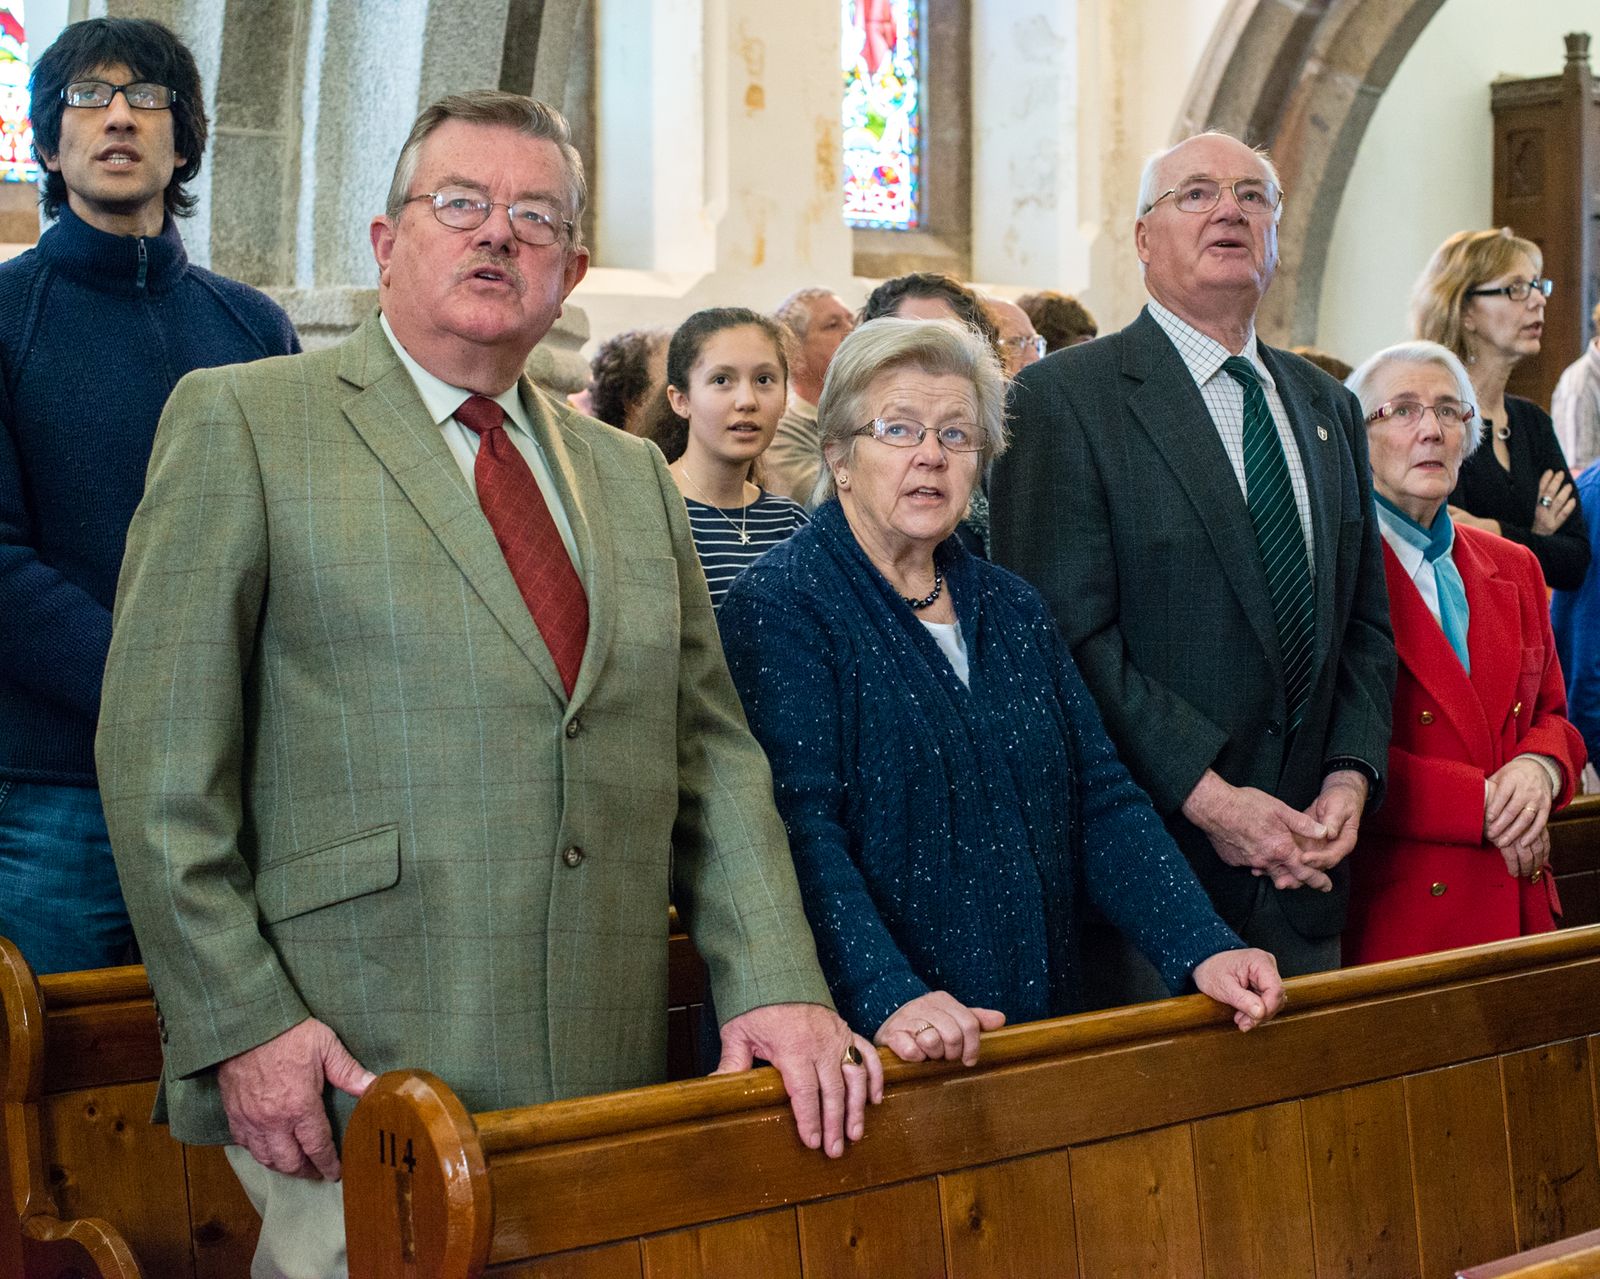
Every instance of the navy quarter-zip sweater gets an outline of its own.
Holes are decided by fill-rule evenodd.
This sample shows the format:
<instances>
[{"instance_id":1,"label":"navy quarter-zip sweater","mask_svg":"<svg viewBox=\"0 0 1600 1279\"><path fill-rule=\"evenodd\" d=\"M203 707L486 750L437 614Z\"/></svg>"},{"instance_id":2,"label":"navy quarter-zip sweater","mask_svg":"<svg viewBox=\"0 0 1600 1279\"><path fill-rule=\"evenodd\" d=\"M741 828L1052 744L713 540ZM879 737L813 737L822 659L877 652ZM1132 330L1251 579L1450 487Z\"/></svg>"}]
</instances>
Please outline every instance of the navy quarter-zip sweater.
<instances>
[{"instance_id":1,"label":"navy quarter-zip sweater","mask_svg":"<svg viewBox=\"0 0 1600 1279\"><path fill-rule=\"evenodd\" d=\"M93 745L114 597L128 526L141 496L158 418L175 383L191 370L299 351L299 343L286 313L259 291L190 264L171 216L158 237L123 237L96 230L65 208L35 248L0 266L0 779L94 786Z\"/></svg>"}]
</instances>

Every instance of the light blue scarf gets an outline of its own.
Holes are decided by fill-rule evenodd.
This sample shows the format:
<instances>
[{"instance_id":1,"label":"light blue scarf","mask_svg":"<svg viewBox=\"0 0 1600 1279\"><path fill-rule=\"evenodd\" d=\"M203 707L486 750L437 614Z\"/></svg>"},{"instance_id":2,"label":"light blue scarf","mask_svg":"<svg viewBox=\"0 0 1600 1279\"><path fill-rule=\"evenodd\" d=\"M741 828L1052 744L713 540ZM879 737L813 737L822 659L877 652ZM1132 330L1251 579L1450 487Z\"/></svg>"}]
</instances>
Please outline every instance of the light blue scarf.
<instances>
[{"instance_id":1,"label":"light blue scarf","mask_svg":"<svg viewBox=\"0 0 1600 1279\"><path fill-rule=\"evenodd\" d=\"M1469 608L1463 581L1451 555L1454 539L1454 527L1446 506L1441 506L1430 530L1422 526L1375 490L1374 495L1383 523L1408 544L1422 552L1426 562L1433 570L1439 607L1437 619L1445 637L1466 671L1470 674L1470 660L1468 646Z\"/></svg>"}]
</instances>

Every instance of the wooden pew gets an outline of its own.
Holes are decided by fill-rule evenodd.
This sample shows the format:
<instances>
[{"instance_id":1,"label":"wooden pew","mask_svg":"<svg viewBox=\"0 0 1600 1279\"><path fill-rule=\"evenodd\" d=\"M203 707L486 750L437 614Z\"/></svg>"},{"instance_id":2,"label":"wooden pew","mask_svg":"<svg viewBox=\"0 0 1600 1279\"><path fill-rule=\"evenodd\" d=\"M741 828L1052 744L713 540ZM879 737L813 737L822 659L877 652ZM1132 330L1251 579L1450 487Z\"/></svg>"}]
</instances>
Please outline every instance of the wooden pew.
<instances>
[{"instance_id":1,"label":"wooden pew","mask_svg":"<svg viewBox=\"0 0 1600 1279\"><path fill-rule=\"evenodd\" d=\"M0 1259L13 1247L21 1263L0 1273L41 1278L72 1275L166 1279L232 1279L247 1274L259 1224L219 1149L182 1146L149 1120L160 1071L161 1053L150 989L142 966L35 977L11 942L0 939L0 1000L5 1012L4 1142L15 1213L0 1222Z\"/></svg>"},{"instance_id":2,"label":"wooden pew","mask_svg":"<svg viewBox=\"0 0 1600 1279\"><path fill-rule=\"evenodd\" d=\"M1455 1279L1591 1279L1600 1274L1600 1229L1576 1237L1523 1252L1515 1256L1461 1271Z\"/></svg>"},{"instance_id":3,"label":"wooden pew","mask_svg":"<svg viewBox=\"0 0 1600 1279\"><path fill-rule=\"evenodd\" d=\"M4 1122L0 1126L0 1165L7 1170L15 1212L0 1215L0 1277L147 1276L152 1279L232 1279L247 1274L260 1223L218 1148L182 1146L149 1120L162 1064L152 993L142 966L35 977L13 944L0 937L0 1006L4 1013ZM694 1074L694 1044L705 999L705 968L673 917L669 947L669 1063L674 1079Z\"/></svg>"},{"instance_id":4,"label":"wooden pew","mask_svg":"<svg viewBox=\"0 0 1600 1279\"><path fill-rule=\"evenodd\" d=\"M1241 1036L1219 1008L1198 997L1003 1030L987 1037L977 1069L888 1064L888 1091L863 1140L835 1162L802 1148L772 1070L469 1117L441 1082L421 1072L386 1075L358 1106L343 1151L352 1279L407 1275L443 1279L482 1274L596 1279L736 1276L1082 1276L1155 1275L1277 1279L1298 1275L1437 1276L1600 1226L1600 927L1294 980L1289 1010L1275 1023Z\"/></svg>"},{"instance_id":5,"label":"wooden pew","mask_svg":"<svg viewBox=\"0 0 1600 1279\"><path fill-rule=\"evenodd\" d=\"M1551 864L1555 871L1557 887L1564 909L1564 924L1569 927L1600 923L1600 795L1578 796L1567 809L1554 815L1549 826L1552 845Z\"/></svg>"}]
</instances>

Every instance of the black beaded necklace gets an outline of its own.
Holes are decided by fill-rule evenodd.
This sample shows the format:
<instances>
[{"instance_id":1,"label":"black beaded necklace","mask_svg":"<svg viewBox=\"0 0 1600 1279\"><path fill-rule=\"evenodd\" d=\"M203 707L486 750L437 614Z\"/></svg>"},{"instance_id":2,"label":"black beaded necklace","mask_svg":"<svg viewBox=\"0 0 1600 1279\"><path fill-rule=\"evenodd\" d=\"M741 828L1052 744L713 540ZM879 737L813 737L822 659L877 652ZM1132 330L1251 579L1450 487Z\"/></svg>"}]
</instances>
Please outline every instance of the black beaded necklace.
<instances>
[{"instance_id":1,"label":"black beaded necklace","mask_svg":"<svg viewBox=\"0 0 1600 1279\"><path fill-rule=\"evenodd\" d=\"M943 583L942 573L936 567L933 589L924 597L916 598L901 596L905 603L915 611L920 611L933 605L941 596Z\"/></svg>"}]
</instances>

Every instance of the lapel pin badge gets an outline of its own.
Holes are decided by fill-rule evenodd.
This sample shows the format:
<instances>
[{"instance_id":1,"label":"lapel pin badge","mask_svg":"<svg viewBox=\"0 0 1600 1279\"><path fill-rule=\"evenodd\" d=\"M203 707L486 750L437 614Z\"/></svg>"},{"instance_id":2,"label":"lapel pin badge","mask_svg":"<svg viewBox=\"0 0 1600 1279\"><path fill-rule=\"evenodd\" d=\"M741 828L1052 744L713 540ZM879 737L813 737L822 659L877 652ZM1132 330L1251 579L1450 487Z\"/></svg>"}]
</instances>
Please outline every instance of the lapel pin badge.
<instances>
[{"instance_id":1,"label":"lapel pin badge","mask_svg":"<svg viewBox=\"0 0 1600 1279\"><path fill-rule=\"evenodd\" d=\"M1317 433L1319 440L1326 442L1329 437L1328 429L1324 426L1318 424Z\"/></svg>"}]
</instances>

